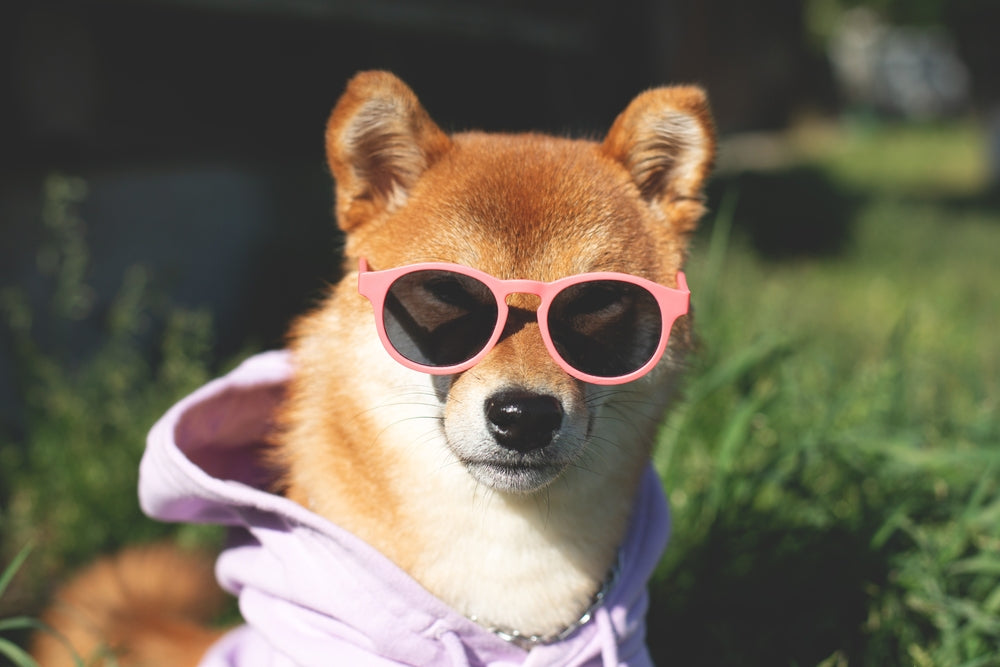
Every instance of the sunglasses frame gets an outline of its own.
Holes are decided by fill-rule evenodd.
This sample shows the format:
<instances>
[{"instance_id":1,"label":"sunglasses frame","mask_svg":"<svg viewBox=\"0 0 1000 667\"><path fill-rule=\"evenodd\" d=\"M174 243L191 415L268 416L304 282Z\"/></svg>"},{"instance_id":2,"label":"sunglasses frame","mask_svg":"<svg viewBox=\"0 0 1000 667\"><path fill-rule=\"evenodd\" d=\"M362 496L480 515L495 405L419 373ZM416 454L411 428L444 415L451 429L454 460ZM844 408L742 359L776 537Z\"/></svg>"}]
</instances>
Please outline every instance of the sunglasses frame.
<instances>
[{"instance_id":1,"label":"sunglasses frame","mask_svg":"<svg viewBox=\"0 0 1000 667\"><path fill-rule=\"evenodd\" d=\"M441 262L420 263L382 270L370 270L366 258L361 257L359 261L358 292L369 300L373 308L378 336L386 350L392 358L407 368L434 375L456 374L472 368L484 358L498 342L506 325L509 308L506 299L513 294L533 294L541 299L535 315L544 344L553 360L568 374L585 382L601 385L622 384L639 378L651 370L660 360L666 349L672 327L678 317L688 313L690 301L690 292L683 272L677 272L677 288L671 288L643 278L624 273L608 272L583 273L548 282L522 279L503 280L468 266ZM548 324L548 311L555 296L568 287L582 283L603 280L622 281L643 288L653 296L660 308L662 328L655 352L643 366L625 375L609 377L592 375L576 369L560 356L550 334ZM477 280L487 287L497 301L497 320L490 338L479 352L462 363L446 366L428 366L408 359L397 350L389 339L384 320L385 299L393 283L403 275L421 271L449 271Z\"/></svg>"}]
</instances>

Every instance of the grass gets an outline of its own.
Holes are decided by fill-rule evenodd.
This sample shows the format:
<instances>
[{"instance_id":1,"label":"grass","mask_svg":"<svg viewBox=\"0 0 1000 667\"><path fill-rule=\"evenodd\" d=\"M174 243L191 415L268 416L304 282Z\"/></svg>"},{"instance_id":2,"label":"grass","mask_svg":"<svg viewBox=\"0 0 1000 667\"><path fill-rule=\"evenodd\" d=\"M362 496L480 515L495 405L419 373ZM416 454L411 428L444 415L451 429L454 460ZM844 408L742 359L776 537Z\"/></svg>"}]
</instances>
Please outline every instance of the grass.
<instances>
[{"instance_id":1,"label":"grass","mask_svg":"<svg viewBox=\"0 0 1000 667\"><path fill-rule=\"evenodd\" d=\"M190 542L213 542L221 533L197 527L179 528L144 519L136 499L138 467L148 428L176 399L208 380L212 371L210 358L211 326L207 314L162 306L142 265L128 269L109 311L101 317L104 336L98 346L80 355L76 337L91 316L90 288L86 283L88 256L76 207L86 194L85 183L57 173L46 182L42 215L49 237L38 253L41 276L49 292L47 308L30 309L24 293L12 286L0 290L0 322L17 355L15 369L24 409L20 426L0 429L0 564L13 562L0 609L0 631L21 643L34 627L26 623L8 624L11 617L23 619L38 611L54 583L97 554L115 550L126 544L173 535ZM34 544L31 557L24 561L22 548Z\"/></svg>"},{"instance_id":2,"label":"grass","mask_svg":"<svg viewBox=\"0 0 1000 667\"><path fill-rule=\"evenodd\" d=\"M656 457L674 512L673 538L653 584L648 636L659 665L1000 665L1000 344L996 286L1000 284L1000 209L983 194L984 166L975 149L983 142L974 127L855 127L798 129L785 137L792 162L767 173L721 175L713 191L712 213L697 241L688 271L702 342L692 366L685 400L665 423ZM13 291L4 294L6 321L19 348L27 411L23 434L0 439L0 554L7 563L29 542L37 546L0 601L0 618L21 617L21 610L36 610L47 584L95 553L166 530L143 520L135 507L135 473L145 431L168 404L218 370L209 355L210 325L201 314L156 309L141 266L125 276L106 340L92 356L72 364L33 343L34 318ZM68 323L86 309L86 290L80 288L85 252L73 222L74 188L57 182L48 196L54 242L48 250L56 299ZM185 540L213 540L213 535L186 534Z\"/></svg>"},{"instance_id":3,"label":"grass","mask_svg":"<svg viewBox=\"0 0 1000 667\"><path fill-rule=\"evenodd\" d=\"M800 167L818 170L840 194L857 202L844 250L820 257L787 256L775 262L748 250L754 229L742 226L740 204L720 202L714 226L692 258L689 274L703 347L695 363L685 404L666 422L657 459L675 514L674 538L654 586L653 632L660 661L692 665L860 664L1000 665L1000 446L1000 349L996 335L1000 322L995 290L1000 281L1000 209L970 194L980 186L981 172L969 166L970 129L950 130L904 128L867 136L847 134L833 151L802 150Z\"/></svg>"},{"instance_id":4,"label":"grass","mask_svg":"<svg viewBox=\"0 0 1000 667\"><path fill-rule=\"evenodd\" d=\"M34 666L34 662L28 654L19 646L10 640L0 636L0 655L8 659L11 663L20 667ZM24 547L0 573L0 598L2 598L14 577L20 569L30 553L30 547ZM30 617L18 616L9 618L0 619L0 633L38 629L40 624Z\"/></svg>"}]
</instances>

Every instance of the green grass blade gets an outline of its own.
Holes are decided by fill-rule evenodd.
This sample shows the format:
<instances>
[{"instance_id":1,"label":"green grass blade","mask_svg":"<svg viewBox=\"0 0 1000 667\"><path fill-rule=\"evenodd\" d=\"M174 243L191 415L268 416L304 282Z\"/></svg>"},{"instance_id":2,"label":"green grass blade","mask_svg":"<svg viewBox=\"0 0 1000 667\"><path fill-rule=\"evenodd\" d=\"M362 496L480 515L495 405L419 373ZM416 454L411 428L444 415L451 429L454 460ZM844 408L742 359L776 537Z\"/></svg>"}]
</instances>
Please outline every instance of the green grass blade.
<instances>
[{"instance_id":1,"label":"green grass blade","mask_svg":"<svg viewBox=\"0 0 1000 667\"><path fill-rule=\"evenodd\" d=\"M9 640L0 638L0 655L5 656L17 667L39 667L34 660L29 654Z\"/></svg>"},{"instance_id":2,"label":"green grass blade","mask_svg":"<svg viewBox=\"0 0 1000 667\"><path fill-rule=\"evenodd\" d=\"M996 664L997 657L994 655L983 655L983 656L961 664L957 667L988 667Z\"/></svg>"},{"instance_id":3,"label":"green grass blade","mask_svg":"<svg viewBox=\"0 0 1000 667\"><path fill-rule=\"evenodd\" d=\"M16 574L22 566L33 548L30 544L22 548L3 572L0 576L0 597L2 597Z\"/></svg>"},{"instance_id":4,"label":"green grass blade","mask_svg":"<svg viewBox=\"0 0 1000 667\"><path fill-rule=\"evenodd\" d=\"M708 371L688 388L688 400L693 403L697 402L720 388L732 385L754 369L762 367L776 359L786 355L792 351L791 341L781 335L765 335Z\"/></svg>"},{"instance_id":5,"label":"green grass blade","mask_svg":"<svg viewBox=\"0 0 1000 667\"><path fill-rule=\"evenodd\" d=\"M982 574L1000 577L1000 560L996 556L983 553L979 555L957 561L952 564L948 569L951 574Z\"/></svg>"},{"instance_id":6,"label":"green grass blade","mask_svg":"<svg viewBox=\"0 0 1000 667\"><path fill-rule=\"evenodd\" d=\"M0 632L12 630L32 630L49 634L65 646L67 652L73 660L73 664L77 667L85 667L85 662L76 653L74 649L67 639L47 624L35 618L24 616L19 616L0 620Z\"/></svg>"},{"instance_id":7,"label":"green grass blade","mask_svg":"<svg viewBox=\"0 0 1000 667\"><path fill-rule=\"evenodd\" d=\"M710 313L714 310L719 300L719 285L721 281L723 268L730 241L733 220L739 195L738 188L734 186L726 192L720 204L719 212L715 215L705 266L704 275L699 286L701 311L705 317L710 317Z\"/></svg>"},{"instance_id":8,"label":"green grass blade","mask_svg":"<svg viewBox=\"0 0 1000 667\"><path fill-rule=\"evenodd\" d=\"M988 464L981 477L978 483L971 494L964 510L964 515L969 518L974 517L983 507L986 503L996 479L995 474L996 464Z\"/></svg>"},{"instance_id":9,"label":"green grass blade","mask_svg":"<svg viewBox=\"0 0 1000 667\"><path fill-rule=\"evenodd\" d=\"M766 394L745 399L735 410L725 428L715 457L716 465L716 472L708 495L707 506L713 514L717 513L723 505L732 482L740 452L746 443L753 418L770 397Z\"/></svg>"},{"instance_id":10,"label":"green grass blade","mask_svg":"<svg viewBox=\"0 0 1000 667\"><path fill-rule=\"evenodd\" d=\"M0 619L0 632L15 630L23 630L30 629L48 631L48 626L36 619L25 616L20 616L3 619Z\"/></svg>"}]
</instances>

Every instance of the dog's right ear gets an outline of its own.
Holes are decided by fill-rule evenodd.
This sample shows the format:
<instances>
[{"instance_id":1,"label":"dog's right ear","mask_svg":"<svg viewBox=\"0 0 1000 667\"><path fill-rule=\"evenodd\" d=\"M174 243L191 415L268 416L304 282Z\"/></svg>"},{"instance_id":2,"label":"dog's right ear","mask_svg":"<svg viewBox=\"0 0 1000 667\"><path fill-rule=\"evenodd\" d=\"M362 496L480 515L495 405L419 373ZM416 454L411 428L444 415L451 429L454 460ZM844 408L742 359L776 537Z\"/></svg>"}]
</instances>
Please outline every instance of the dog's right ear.
<instances>
[{"instance_id":1,"label":"dog's right ear","mask_svg":"<svg viewBox=\"0 0 1000 667\"><path fill-rule=\"evenodd\" d=\"M379 71L358 73L349 83L346 90L331 113L326 130L326 146L328 163L336 182L336 207L338 223L344 231L349 231L365 221L382 214L396 210L404 204L412 187L423 172L450 148L450 139L431 119L409 87L391 73Z\"/></svg>"},{"instance_id":2,"label":"dog's right ear","mask_svg":"<svg viewBox=\"0 0 1000 667\"><path fill-rule=\"evenodd\" d=\"M602 148L606 154L622 164L629 172L642 197L665 214L672 227L681 233L691 233L703 211L702 191L712 166L715 150L715 133L706 93L702 89L692 86L675 86L652 89L637 96L617 118L609 131Z\"/></svg>"}]
</instances>

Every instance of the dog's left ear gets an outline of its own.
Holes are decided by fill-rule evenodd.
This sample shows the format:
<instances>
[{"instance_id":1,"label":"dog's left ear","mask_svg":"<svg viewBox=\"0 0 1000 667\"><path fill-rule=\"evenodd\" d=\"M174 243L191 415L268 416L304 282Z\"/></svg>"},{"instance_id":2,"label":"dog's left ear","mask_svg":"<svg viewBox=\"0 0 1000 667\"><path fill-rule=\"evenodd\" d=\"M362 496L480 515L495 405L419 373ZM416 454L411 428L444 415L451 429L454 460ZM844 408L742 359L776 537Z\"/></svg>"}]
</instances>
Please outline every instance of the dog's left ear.
<instances>
[{"instance_id":1,"label":"dog's left ear","mask_svg":"<svg viewBox=\"0 0 1000 667\"><path fill-rule=\"evenodd\" d=\"M702 190L712 167L715 151L715 131L706 94L701 88L690 86L655 88L639 95L616 119L602 145L602 150L627 168L644 199L663 210L671 224L679 233L692 232L704 210Z\"/></svg>"}]
</instances>

